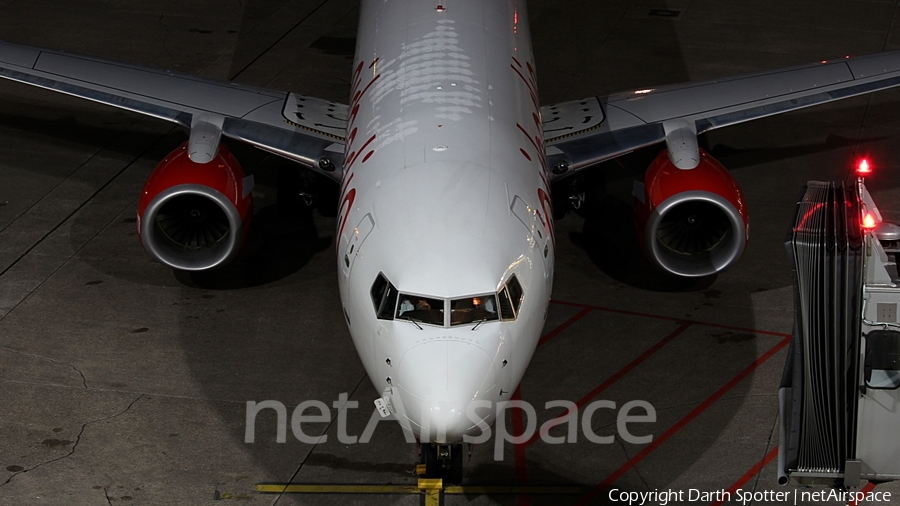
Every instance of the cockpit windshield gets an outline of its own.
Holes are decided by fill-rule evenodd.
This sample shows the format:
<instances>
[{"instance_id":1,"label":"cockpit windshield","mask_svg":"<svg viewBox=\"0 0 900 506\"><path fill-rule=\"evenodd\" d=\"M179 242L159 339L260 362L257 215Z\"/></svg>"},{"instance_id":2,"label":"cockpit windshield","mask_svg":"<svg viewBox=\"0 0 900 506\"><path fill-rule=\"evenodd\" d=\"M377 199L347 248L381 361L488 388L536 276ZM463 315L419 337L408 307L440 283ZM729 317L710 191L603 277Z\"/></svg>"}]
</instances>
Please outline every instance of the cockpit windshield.
<instances>
[{"instance_id":1,"label":"cockpit windshield","mask_svg":"<svg viewBox=\"0 0 900 506\"><path fill-rule=\"evenodd\" d=\"M399 293L383 274L379 273L371 288L371 296L377 318L383 320L404 320L444 327L451 326L474 325L476 329L481 323L500 320L509 321L516 319L523 296L522 288L514 274L498 292L449 300L409 294ZM445 307L448 303L450 307L449 316L445 312Z\"/></svg>"},{"instance_id":2,"label":"cockpit windshield","mask_svg":"<svg viewBox=\"0 0 900 506\"><path fill-rule=\"evenodd\" d=\"M444 300L404 294L399 294L399 302L397 309L396 318L415 321L433 325L444 326Z\"/></svg>"},{"instance_id":3,"label":"cockpit windshield","mask_svg":"<svg viewBox=\"0 0 900 506\"><path fill-rule=\"evenodd\" d=\"M497 309L496 296L492 294L451 300L450 325L452 326L469 324L495 320L499 319Z\"/></svg>"}]
</instances>

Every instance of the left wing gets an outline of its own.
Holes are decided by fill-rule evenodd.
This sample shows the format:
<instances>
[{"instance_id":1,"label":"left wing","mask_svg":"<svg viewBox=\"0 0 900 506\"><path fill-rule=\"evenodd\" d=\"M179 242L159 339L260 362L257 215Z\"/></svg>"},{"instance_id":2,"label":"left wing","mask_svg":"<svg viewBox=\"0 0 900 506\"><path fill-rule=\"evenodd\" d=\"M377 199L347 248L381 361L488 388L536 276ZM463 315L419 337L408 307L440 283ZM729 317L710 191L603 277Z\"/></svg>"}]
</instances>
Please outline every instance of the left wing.
<instances>
[{"instance_id":1,"label":"left wing","mask_svg":"<svg viewBox=\"0 0 900 506\"><path fill-rule=\"evenodd\" d=\"M214 154L220 135L245 141L260 148L302 163L336 180L340 180L348 110L345 105L290 93L201 78L185 74L15 44L0 42L0 77L56 91L180 124L191 129L190 143L200 149L209 144Z\"/></svg>"},{"instance_id":2,"label":"left wing","mask_svg":"<svg viewBox=\"0 0 900 506\"><path fill-rule=\"evenodd\" d=\"M900 85L900 51L835 60L742 75L727 78L636 90L542 107L543 131L546 149L547 165L555 179L568 175L578 170L639 148L666 141L672 163L681 168L691 168L697 164L692 159L697 150L696 135L717 128Z\"/></svg>"}]
</instances>

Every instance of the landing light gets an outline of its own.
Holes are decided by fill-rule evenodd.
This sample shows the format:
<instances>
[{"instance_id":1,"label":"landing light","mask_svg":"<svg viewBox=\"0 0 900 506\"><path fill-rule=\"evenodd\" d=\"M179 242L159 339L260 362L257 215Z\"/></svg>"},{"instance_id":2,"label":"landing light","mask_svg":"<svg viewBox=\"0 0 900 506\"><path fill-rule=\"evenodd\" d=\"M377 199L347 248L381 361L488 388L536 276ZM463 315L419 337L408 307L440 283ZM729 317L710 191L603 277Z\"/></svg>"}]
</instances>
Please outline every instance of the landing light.
<instances>
[{"instance_id":1,"label":"landing light","mask_svg":"<svg viewBox=\"0 0 900 506\"><path fill-rule=\"evenodd\" d=\"M871 166L867 159L864 158L859 161L857 165L856 172L859 175L864 175L871 174L872 170Z\"/></svg>"}]
</instances>

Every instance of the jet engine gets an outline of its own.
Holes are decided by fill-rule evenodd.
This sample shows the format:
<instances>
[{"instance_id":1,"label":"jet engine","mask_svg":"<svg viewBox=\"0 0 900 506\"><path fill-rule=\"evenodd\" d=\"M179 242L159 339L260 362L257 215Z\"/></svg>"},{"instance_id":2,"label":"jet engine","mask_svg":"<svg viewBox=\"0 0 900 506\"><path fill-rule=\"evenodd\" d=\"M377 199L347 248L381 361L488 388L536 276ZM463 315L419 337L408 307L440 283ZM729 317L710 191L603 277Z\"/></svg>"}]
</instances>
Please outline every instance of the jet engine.
<instances>
[{"instance_id":1,"label":"jet engine","mask_svg":"<svg viewBox=\"0 0 900 506\"><path fill-rule=\"evenodd\" d=\"M186 141L159 163L145 183L138 206L137 221L139 238L146 251L159 262L177 269L195 271L210 269L225 265L238 254L246 238L252 213L252 178L246 178L239 164L224 144L220 145L216 156L208 163L195 163L188 157Z\"/></svg>"},{"instance_id":2,"label":"jet engine","mask_svg":"<svg viewBox=\"0 0 900 506\"><path fill-rule=\"evenodd\" d=\"M748 214L740 188L730 174L718 161L701 149L698 167L685 170L677 168L671 161L666 150L662 151L646 171L644 187L635 192L637 198L636 221L639 236L647 258L661 270L684 277L698 277L714 274L736 262L744 251L748 238Z\"/></svg>"}]
</instances>

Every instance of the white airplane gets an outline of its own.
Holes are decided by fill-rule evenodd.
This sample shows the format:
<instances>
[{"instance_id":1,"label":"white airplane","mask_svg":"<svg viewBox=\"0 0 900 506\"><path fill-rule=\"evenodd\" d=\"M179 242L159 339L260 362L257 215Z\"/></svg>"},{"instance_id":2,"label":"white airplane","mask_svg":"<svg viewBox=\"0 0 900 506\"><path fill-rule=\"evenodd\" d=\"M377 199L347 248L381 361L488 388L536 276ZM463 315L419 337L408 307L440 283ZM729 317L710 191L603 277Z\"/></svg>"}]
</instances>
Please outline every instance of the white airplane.
<instances>
[{"instance_id":1,"label":"white airplane","mask_svg":"<svg viewBox=\"0 0 900 506\"><path fill-rule=\"evenodd\" d=\"M155 259L178 270L205 270L220 267L238 255L250 224L252 183L220 139L224 136L280 155L332 178L341 187L336 245L340 293L348 328L368 375L383 397L375 403L418 434L429 473L458 483L462 474L461 440L495 421L495 410L469 411L476 401L506 401L520 381L536 347L547 313L553 278L554 240L550 184L594 164L642 147L664 143L666 148L646 171L643 187L638 189L636 211L647 256L658 268L680 276L705 276L726 268L740 257L747 242L747 206L736 183L718 162L698 148L697 135L712 129L900 85L900 52L827 61L717 80L637 90L540 107L524 0L430 2L419 0L363 0L349 105L10 43L0 43L0 76L170 121L190 129L189 140L165 158L146 181L138 208L138 232L144 248Z\"/></svg>"}]
</instances>

